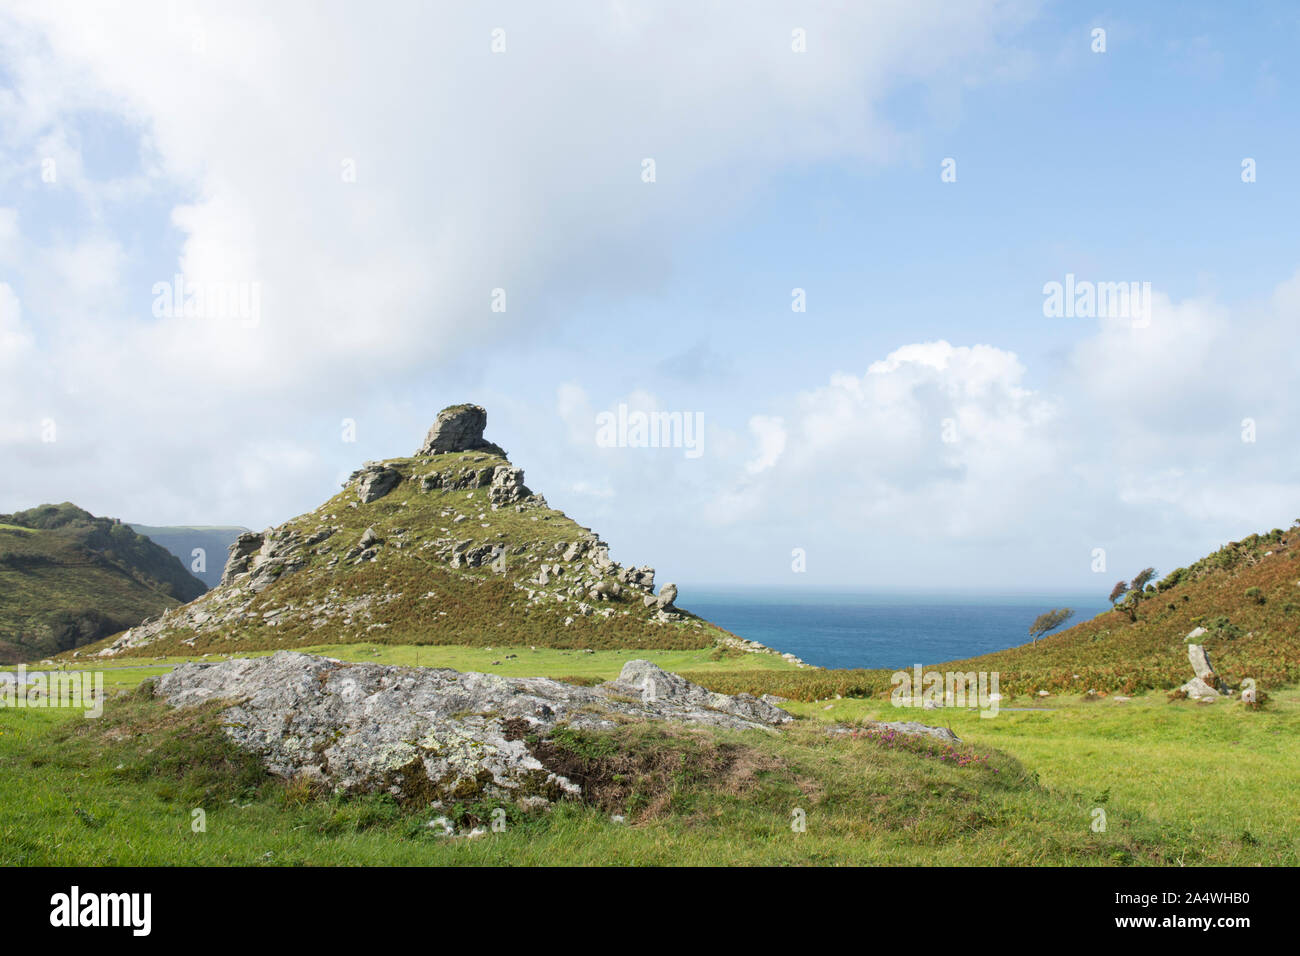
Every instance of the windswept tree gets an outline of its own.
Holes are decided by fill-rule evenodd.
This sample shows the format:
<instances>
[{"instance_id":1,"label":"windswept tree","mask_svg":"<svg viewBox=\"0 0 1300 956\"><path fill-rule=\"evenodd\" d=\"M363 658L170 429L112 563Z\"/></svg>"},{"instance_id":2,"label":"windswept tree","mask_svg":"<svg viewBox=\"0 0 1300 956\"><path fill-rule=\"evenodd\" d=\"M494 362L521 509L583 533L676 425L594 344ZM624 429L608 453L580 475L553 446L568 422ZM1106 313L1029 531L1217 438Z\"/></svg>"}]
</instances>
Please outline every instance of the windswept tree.
<instances>
[{"instance_id":1,"label":"windswept tree","mask_svg":"<svg viewBox=\"0 0 1300 956\"><path fill-rule=\"evenodd\" d=\"M1156 575L1156 569L1149 567L1140 572L1133 580L1130 585L1130 590L1140 595L1146 586Z\"/></svg>"},{"instance_id":2,"label":"windswept tree","mask_svg":"<svg viewBox=\"0 0 1300 956\"><path fill-rule=\"evenodd\" d=\"M1108 600L1114 607L1119 600L1129 590L1129 586L1128 582L1122 580L1116 583L1110 594Z\"/></svg>"},{"instance_id":3,"label":"windswept tree","mask_svg":"<svg viewBox=\"0 0 1300 956\"><path fill-rule=\"evenodd\" d=\"M1069 608L1060 608L1049 611L1037 616L1029 628L1029 634L1036 645L1038 638L1060 626L1070 619L1074 614L1074 610Z\"/></svg>"}]
</instances>

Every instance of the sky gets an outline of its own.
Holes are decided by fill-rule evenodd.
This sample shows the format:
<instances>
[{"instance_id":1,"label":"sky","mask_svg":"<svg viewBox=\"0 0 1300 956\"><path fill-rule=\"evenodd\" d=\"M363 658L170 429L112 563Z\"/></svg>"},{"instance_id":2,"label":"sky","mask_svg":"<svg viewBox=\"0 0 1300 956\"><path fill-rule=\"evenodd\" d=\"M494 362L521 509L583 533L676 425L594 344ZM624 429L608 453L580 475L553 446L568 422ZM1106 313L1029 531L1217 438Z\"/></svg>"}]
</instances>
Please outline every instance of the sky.
<instances>
[{"instance_id":1,"label":"sky","mask_svg":"<svg viewBox=\"0 0 1300 956\"><path fill-rule=\"evenodd\" d=\"M1150 565L1165 573L1247 534L1290 525L1298 516L1300 318L1300 9L1291 4L870 3L183 3L108 6L0 0L0 513L63 500L135 523L272 526L317 506L363 461L412 454L442 406L475 401L533 489L610 543L613 557L689 587L1100 592ZM610 439L597 423L624 414L674 413L702 427L697 441L638 448L636 429ZM1131 303L1077 297L1081 287L1133 290ZM1050 307L1052 283L1073 291L1069 310Z\"/></svg>"}]
</instances>

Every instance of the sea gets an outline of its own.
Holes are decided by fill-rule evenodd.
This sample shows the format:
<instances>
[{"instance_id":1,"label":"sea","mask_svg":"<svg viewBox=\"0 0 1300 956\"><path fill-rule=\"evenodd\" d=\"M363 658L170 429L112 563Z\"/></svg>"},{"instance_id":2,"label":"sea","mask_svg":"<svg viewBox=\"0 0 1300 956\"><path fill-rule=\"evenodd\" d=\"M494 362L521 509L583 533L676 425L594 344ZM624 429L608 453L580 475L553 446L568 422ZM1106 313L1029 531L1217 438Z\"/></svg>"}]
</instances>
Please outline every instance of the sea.
<instances>
[{"instance_id":1,"label":"sea","mask_svg":"<svg viewBox=\"0 0 1300 956\"><path fill-rule=\"evenodd\" d=\"M1027 643L1029 626L1040 613L1060 606L1074 609L1075 615L1064 627L1092 618L1110 606L1094 594L1044 593L996 594L950 593L850 593L747 589L708 588L681 594L681 606L740 636L797 656L809 664L830 668L904 668L966 658Z\"/></svg>"}]
</instances>

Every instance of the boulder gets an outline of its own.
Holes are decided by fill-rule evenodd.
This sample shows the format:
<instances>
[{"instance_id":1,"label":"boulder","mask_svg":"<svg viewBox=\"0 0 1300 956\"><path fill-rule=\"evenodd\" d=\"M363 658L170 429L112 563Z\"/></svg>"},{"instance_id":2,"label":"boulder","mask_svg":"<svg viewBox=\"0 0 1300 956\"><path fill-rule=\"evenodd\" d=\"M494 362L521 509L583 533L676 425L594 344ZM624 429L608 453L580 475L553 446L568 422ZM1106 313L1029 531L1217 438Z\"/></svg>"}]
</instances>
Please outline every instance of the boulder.
<instances>
[{"instance_id":1,"label":"boulder","mask_svg":"<svg viewBox=\"0 0 1300 956\"><path fill-rule=\"evenodd\" d=\"M665 584L661 587L658 599L658 604L660 608L671 609L678 595L678 590L675 584L670 582Z\"/></svg>"},{"instance_id":2,"label":"boulder","mask_svg":"<svg viewBox=\"0 0 1300 956\"><path fill-rule=\"evenodd\" d=\"M1216 689L1200 677L1195 677L1179 688L1190 698L1196 700L1216 700L1220 695Z\"/></svg>"},{"instance_id":3,"label":"boulder","mask_svg":"<svg viewBox=\"0 0 1300 956\"><path fill-rule=\"evenodd\" d=\"M549 801L579 795L579 784L545 766L543 751L528 744L561 724L584 730L609 730L629 720L661 720L734 729L771 729L794 719L781 709L751 696L716 694L643 660L627 662L616 681L595 687L580 687L545 678L513 678L443 669L345 663L320 656L281 651L269 657L183 664L157 679L153 692L175 708L222 701L222 727L237 745L259 754L270 772L285 777L303 775L343 792L388 791L400 799L424 802L471 793L494 799L542 797Z\"/></svg>"},{"instance_id":4,"label":"boulder","mask_svg":"<svg viewBox=\"0 0 1300 956\"><path fill-rule=\"evenodd\" d=\"M416 455L421 457L458 452L480 450L505 458L506 454L500 447L484 440L483 435L487 419L486 410L480 406L469 404L462 404L444 408L438 415Z\"/></svg>"},{"instance_id":5,"label":"boulder","mask_svg":"<svg viewBox=\"0 0 1300 956\"><path fill-rule=\"evenodd\" d=\"M885 722L881 721L864 721L864 727L874 731L888 730L913 736L928 736L950 744L961 744L960 739L948 728L928 725L914 721ZM835 724L826 731L833 735L857 735L861 733L863 726L843 724ZM831 704L822 709L831 709Z\"/></svg>"},{"instance_id":6,"label":"boulder","mask_svg":"<svg viewBox=\"0 0 1300 956\"><path fill-rule=\"evenodd\" d=\"M362 504L369 503L386 495L396 487L402 479L401 473L395 469L383 465L371 463L351 475L348 482L357 481L357 497Z\"/></svg>"},{"instance_id":7,"label":"boulder","mask_svg":"<svg viewBox=\"0 0 1300 956\"><path fill-rule=\"evenodd\" d=\"M1215 673L1204 645L1198 644L1188 644L1188 657L1196 677L1211 683L1216 682Z\"/></svg>"},{"instance_id":8,"label":"boulder","mask_svg":"<svg viewBox=\"0 0 1300 956\"><path fill-rule=\"evenodd\" d=\"M900 733L928 736L948 743L957 744L962 741L949 729L945 727L936 727L912 721L901 721L899 722L873 722L874 727L893 730Z\"/></svg>"}]
</instances>

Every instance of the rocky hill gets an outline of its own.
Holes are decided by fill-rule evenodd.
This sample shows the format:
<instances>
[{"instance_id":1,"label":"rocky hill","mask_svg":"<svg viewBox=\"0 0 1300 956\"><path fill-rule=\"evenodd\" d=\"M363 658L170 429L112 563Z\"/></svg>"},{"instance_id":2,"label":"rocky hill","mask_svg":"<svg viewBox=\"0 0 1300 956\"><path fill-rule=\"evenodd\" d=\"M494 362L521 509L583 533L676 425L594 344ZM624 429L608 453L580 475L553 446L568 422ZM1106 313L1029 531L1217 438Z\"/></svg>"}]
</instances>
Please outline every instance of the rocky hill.
<instances>
[{"instance_id":1,"label":"rocky hill","mask_svg":"<svg viewBox=\"0 0 1300 956\"><path fill-rule=\"evenodd\" d=\"M53 655L97 640L201 595L207 589L172 554L116 519L97 517L70 503L44 505L14 514L0 515L0 663L10 663Z\"/></svg>"},{"instance_id":2,"label":"rocky hill","mask_svg":"<svg viewBox=\"0 0 1300 956\"><path fill-rule=\"evenodd\" d=\"M600 537L553 508L524 484L524 471L510 462L501 448L483 439L487 413L479 406L457 405L442 411L414 456L368 463L352 474L341 492L313 511L262 532L242 534L231 548L220 585L197 600L105 642L95 650L103 655L226 652L352 642L545 646L569 648L698 648L724 643L762 651L677 607L677 588L668 582L656 592L653 568L620 566Z\"/></svg>"}]
</instances>

